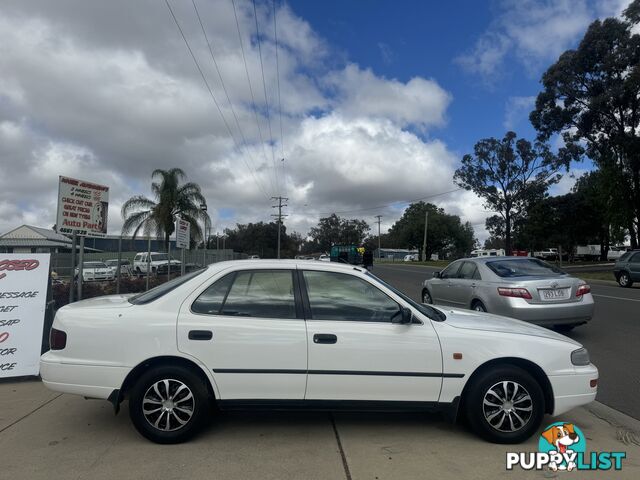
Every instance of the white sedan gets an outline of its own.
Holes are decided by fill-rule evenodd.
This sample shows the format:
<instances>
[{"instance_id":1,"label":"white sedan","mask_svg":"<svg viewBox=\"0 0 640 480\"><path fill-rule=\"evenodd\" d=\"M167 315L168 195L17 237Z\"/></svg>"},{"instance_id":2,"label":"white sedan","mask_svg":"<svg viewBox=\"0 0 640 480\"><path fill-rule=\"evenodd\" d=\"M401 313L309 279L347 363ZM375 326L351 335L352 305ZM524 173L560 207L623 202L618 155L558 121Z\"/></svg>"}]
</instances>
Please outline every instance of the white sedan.
<instances>
[{"instance_id":1,"label":"white sedan","mask_svg":"<svg viewBox=\"0 0 640 480\"><path fill-rule=\"evenodd\" d=\"M417 303L362 268L338 263L278 260L247 260L217 263L138 295L98 297L65 306L57 312L51 332L51 350L41 357L41 374L44 384L52 390L109 400L117 411L122 400L128 399L131 419L141 435L161 444L188 440L205 422L213 402L221 409L263 407L283 408L444 410L453 419L464 416L474 431L489 441L504 443L521 442L537 431L545 414L558 415L595 399L599 372L590 362L587 351L571 339L541 327L480 312L437 308Z\"/></svg>"}]
</instances>

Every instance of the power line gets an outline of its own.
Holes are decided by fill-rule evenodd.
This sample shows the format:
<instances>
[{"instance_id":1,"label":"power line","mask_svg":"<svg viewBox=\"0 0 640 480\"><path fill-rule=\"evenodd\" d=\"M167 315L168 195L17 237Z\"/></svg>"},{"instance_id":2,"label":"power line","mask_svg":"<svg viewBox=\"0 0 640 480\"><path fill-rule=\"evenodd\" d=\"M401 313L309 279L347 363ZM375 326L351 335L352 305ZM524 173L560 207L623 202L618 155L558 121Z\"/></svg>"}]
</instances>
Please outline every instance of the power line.
<instances>
[{"instance_id":1,"label":"power line","mask_svg":"<svg viewBox=\"0 0 640 480\"><path fill-rule=\"evenodd\" d=\"M240 149L233 133L207 80L183 31L170 5L169 0L165 0L165 3L180 33L191 56L216 107L231 138L238 152L240 153ZM241 154L241 156L259 188L261 186L245 159ZM269 195L264 192L267 199Z\"/></svg>"},{"instance_id":2,"label":"power line","mask_svg":"<svg viewBox=\"0 0 640 480\"><path fill-rule=\"evenodd\" d=\"M272 154L272 158L276 187L278 191L280 190L278 178L278 172L275 157L272 128L270 120L269 105L267 94L265 77L264 72L263 57L262 59L260 34L257 15L256 1L253 0L253 6L256 29L256 37L258 45L259 55L262 77L262 81L265 100L266 114L270 137L270 142Z\"/></svg>"},{"instance_id":3,"label":"power line","mask_svg":"<svg viewBox=\"0 0 640 480\"><path fill-rule=\"evenodd\" d=\"M195 0L191 0L205 39L214 65L227 100L244 145L253 165L254 160L249 148L247 140L241 127L236 113L227 90L212 48L196 4ZM260 183L259 186L267 198L268 196L267 192ZM255 170L255 168L251 168L250 170Z\"/></svg>"},{"instance_id":4,"label":"power line","mask_svg":"<svg viewBox=\"0 0 640 480\"><path fill-rule=\"evenodd\" d=\"M438 193L415 199L406 201L399 201L384 205L380 205L372 207L358 209L338 211L326 212L320 212L319 215L344 214L349 213L364 212L378 209L391 207L395 205L402 204L408 204L452 193L465 189L461 188L457 188L455 189Z\"/></svg>"},{"instance_id":5,"label":"power line","mask_svg":"<svg viewBox=\"0 0 640 480\"><path fill-rule=\"evenodd\" d=\"M273 0L273 11L274 31L275 49L276 71L278 98L279 121L280 131L280 141L281 149L284 189L286 194L287 179L285 168L284 140L283 129L282 115L281 94L279 74L278 44L277 25L276 0Z\"/></svg>"},{"instance_id":6,"label":"power line","mask_svg":"<svg viewBox=\"0 0 640 480\"><path fill-rule=\"evenodd\" d=\"M231 0L233 8L240 46L247 80L252 101L252 107L258 131L263 154L265 160L268 164L268 160L264 144L264 141L260 125L255 98L249 73L241 34L239 24L235 2L235 0ZM270 178L271 187L275 190L273 183Z\"/></svg>"}]
</instances>

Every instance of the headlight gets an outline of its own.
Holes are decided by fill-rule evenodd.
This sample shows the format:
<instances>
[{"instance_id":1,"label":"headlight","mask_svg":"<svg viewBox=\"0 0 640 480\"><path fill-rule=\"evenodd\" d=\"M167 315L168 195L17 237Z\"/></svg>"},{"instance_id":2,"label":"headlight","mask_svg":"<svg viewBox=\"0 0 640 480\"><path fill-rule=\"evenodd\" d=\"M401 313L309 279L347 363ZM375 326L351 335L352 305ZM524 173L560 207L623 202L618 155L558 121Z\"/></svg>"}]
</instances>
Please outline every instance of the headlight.
<instances>
[{"instance_id":1,"label":"headlight","mask_svg":"<svg viewBox=\"0 0 640 480\"><path fill-rule=\"evenodd\" d=\"M580 366L585 366L590 364L590 360L588 351L584 348L579 348L581 349L576 350L571 353L571 361L573 365Z\"/></svg>"}]
</instances>

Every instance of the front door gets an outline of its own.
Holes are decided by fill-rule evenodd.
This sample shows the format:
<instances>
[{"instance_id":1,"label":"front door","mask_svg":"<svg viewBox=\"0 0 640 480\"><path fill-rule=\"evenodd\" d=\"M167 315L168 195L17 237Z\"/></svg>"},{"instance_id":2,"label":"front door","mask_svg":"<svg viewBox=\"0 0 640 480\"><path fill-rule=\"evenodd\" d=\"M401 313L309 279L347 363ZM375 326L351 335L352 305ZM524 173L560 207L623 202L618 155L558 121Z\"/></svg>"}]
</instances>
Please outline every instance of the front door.
<instances>
[{"instance_id":1,"label":"front door","mask_svg":"<svg viewBox=\"0 0 640 480\"><path fill-rule=\"evenodd\" d=\"M306 329L300 305L296 309L296 299L299 295L294 269L253 269L224 272L207 285L197 290L183 304L180 310L177 333L179 350L197 358L212 371L220 396L219 400L248 400L273 399L302 400L304 396L306 381L307 359Z\"/></svg>"},{"instance_id":2,"label":"front door","mask_svg":"<svg viewBox=\"0 0 640 480\"><path fill-rule=\"evenodd\" d=\"M305 267L301 276L305 304L309 355L306 400L420 401L425 402L437 401L442 383L442 360L439 342L431 322L426 318L411 324L392 323L400 311L400 303L374 279L355 274L315 270Z\"/></svg>"}]
</instances>

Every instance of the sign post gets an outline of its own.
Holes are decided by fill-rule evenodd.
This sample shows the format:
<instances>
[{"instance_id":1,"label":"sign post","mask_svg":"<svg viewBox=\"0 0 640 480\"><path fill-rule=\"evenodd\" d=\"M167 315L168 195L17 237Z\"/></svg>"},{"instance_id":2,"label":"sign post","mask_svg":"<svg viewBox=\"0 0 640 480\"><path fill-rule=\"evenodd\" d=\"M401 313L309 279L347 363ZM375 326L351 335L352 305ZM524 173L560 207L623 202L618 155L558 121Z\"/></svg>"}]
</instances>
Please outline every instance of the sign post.
<instances>
[{"instance_id":1,"label":"sign post","mask_svg":"<svg viewBox=\"0 0 640 480\"><path fill-rule=\"evenodd\" d=\"M19 376L38 375L46 304L50 259L50 254L0 254L0 352L0 378Z\"/></svg>"},{"instance_id":2,"label":"sign post","mask_svg":"<svg viewBox=\"0 0 640 480\"><path fill-rule=\"evenodd\" d=\"M185 249L189 249L190 243L190 224L188 221L178 218L176 221L175 232L176 230L176 248L181 248L181 275L185 275Z\"/></svg>"}]
</instances>

